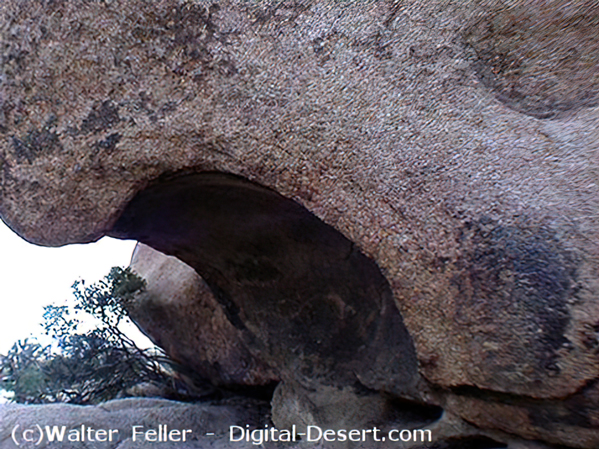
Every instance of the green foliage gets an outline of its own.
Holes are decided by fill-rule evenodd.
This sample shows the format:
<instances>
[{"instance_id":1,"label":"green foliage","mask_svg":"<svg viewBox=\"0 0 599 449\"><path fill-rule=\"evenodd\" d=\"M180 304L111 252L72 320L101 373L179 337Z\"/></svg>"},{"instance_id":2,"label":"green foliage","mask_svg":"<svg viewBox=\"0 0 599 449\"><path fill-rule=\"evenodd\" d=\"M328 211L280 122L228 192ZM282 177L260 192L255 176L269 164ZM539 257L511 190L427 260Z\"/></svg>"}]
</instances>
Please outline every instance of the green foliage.
<instances>
[{"instance_id":1,"label":"green foliage","mask_svg":"<svg viewBox=\"0 0 599 449\"><path fill-rule=\"evenodd\" d=\"M0 364L2 376L0 379L0 387L13 393L13 400L16 402L24 402L24 391L29 396L42 396L47 388L48 379L42 368L46 361L51 357L50 352L50 347L43 347L39 343L28 340L16 342L7 355L0 355Z\"/></svg>"},{"instance_id":2,"label":"green foliage","mask_svg":"<svg viewBox=\"0 0 599 449\"><path fill-rule=\"evenodd\" d=\"M156 349L143 350L121 331L121 324L129 321L125 307L145 286L145 282L130 270L114 267L103 280L86 288L84 282L77 282L72 286L76 302L73 308L66 306L46 306L43 326L47 335L51 336L55 343L45 347L34 340L18 341L6 355L0 355L0 387L12 393L14 402L33 404L39 403L66 402L81 404L93 404L117 397L129 388L142 383L150 383L175 390L170 361ZM90 330L81 330L91 316L98 325Z\"/></svg>"}]
</instances>

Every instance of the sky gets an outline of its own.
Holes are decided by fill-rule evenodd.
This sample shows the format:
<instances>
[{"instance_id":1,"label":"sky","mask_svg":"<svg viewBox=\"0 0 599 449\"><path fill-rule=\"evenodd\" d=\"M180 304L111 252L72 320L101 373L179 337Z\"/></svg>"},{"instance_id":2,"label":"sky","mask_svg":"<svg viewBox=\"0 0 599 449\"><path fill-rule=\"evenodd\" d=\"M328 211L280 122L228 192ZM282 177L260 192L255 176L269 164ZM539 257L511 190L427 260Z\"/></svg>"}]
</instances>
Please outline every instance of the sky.
<instances>
[{"instance_id":1,"label":"sky","mask_svg":"<svg viewBox=\"0 0 599 449\"><path fill-rule=\"evenodd\" d=\"M11 230L0 219L0 353L6 353L17 340L26 338L31 335L38 335L43 333L41 326L44 305L61 304L73 296L71 286L76 280L83 279L88 285L104 277L113 266L128 267L136 241L119 240L105 237L94 243L53 248L40 247L26 242ZM139 335L129 335L137 341L143 340Z\"/></svg>"}]
</instances>

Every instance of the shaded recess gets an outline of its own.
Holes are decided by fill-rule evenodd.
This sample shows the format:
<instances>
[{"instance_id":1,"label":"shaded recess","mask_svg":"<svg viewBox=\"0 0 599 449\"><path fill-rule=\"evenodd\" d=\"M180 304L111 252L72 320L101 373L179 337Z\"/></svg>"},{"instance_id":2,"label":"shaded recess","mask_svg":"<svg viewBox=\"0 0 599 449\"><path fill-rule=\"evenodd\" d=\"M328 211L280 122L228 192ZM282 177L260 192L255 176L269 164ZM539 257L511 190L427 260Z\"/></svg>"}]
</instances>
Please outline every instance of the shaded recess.
<instances>
[{"instance_id":1,"label":"shaded recess","mask_svg":"<svg viewBox=\"0 0 599 449\"><path fill-rule=\"evenodd\" d=\"M558 422L562 429L577 429L580 434L586 429L592 430L597 428L598 422L597 404L599 404L599 380L593 380L578 392L566 398L557 401L549 399L536 399L513 394L509 394L486 390L482 390L474 387L464 386L451 389L452 393L463 397L467 397L492 404L510 407L525 413L531 429L536 429L540 434L554 431ZM497 426L488 426L507 432L513 432L513 424L504 422Z\"/></svg>"},{"instance_id":2,"label":"shaded recess","mask_svg":"<svg viewBox=\"0 0 599 449\"><path fill-rule=\"evenodd\" d=\"M432 424L442 419L444 409L438 406L427 404L423 404L398 398L389 398L387 412L385 417L387 422L394 423L400 423L406 428L410 428L414 429L423 428Z\"/></svg>"},{"instance_id":3,"label":"shaded recess","mask_svg":"<svg viewBox=\"0 0 599 449\"><path fill-rule=\"evenodd\" d=\"M360 252L351 241L298 204L271 190L232 175L217 173L199 173L162 179L139 193L128 205L109 235L140 241L166 254L174 255L194 268L206 282L223 308L230 322L240 330L253 353L281 371L282 379L292 379L309 387L313 383L335 385L354 385L357 381L369 388L400 394L411 391L417 380L417 362L412 341L394 304L391 289L375 263Z\"/></svg>"}]
</instances>

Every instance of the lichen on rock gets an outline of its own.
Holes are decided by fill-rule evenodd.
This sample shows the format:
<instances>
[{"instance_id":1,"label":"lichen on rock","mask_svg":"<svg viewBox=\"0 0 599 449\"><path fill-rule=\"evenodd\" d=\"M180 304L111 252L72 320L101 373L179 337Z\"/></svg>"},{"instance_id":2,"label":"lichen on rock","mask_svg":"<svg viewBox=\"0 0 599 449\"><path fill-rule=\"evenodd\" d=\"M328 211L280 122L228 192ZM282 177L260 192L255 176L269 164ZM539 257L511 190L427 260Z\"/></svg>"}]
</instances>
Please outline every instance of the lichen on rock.
<instances>
[{"instance_id":1,"label":"lichen on rock","mask_svg":"<svg viewBox=\"0 0 599 449\"><path fill-rule=\"evenodd\" d=\"M290 379L323 388L360 378L361 386L444 409L446 430L455 422L473 424L484 437L506 442L513 436L575 447L599 446L594 385L599 375L598 228L599 190L597 179L598 130L596 2L556 0L523 1L367 2L119 1L62 0L53 2L5 0L0 8L0 216L12 229L31 242L50 246L89 241L124 231L114 226L129 213L129 233L187 261L204 278L230 323L243 331L250 351L278 364ZM267 239L278 232L274 212L266 213L261 233L233 233L236 223L259 224L251 194L235 199L239 207L221 211L204 196L188 209L208 213L182 218L164 246L151 227L161 214L135 208L133 202L173 180L210 174L237 180L252 192L272 192L266 204L290 204L303 228L307 220L329 237L318 241L319 232L295 233L292 218L284 224L286 239ZM234 237L209 240L202 232L221 228ZM305 278L286 272L296 264L306 269ZM362 342L369 343L354 361L349 355ZM326 332L340 330L338 342ZM286 328L303 332L285 336ZM345 369L331 367L338 358ZM185 209L168 213L185 217ZM354 281L360 288L344 291ZM570 411L580 405L582 415Z\"/></svg>"}]
</instances>

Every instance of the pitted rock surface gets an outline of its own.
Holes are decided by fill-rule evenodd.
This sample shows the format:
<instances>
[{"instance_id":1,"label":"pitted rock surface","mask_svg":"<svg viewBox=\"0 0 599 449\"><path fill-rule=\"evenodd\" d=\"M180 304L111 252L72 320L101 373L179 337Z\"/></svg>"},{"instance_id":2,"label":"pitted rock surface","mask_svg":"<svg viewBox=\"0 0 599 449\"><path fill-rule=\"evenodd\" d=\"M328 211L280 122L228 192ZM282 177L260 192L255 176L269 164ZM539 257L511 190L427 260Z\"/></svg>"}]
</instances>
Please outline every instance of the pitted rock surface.
<instances>
[{"instance_id":1,"label":"pitted rock surface","mask_svg":"<svg viewBox=\"0 0 599 449\"><path fill-rule=\"evenodd\" d=\"M164 0L160 2L63 0L51 2L6 0L0 7L0 215L18 234L37 244L52 245L91 241L109 232L132 198L165 174L210 172L229 173L245 178L296 202L344 236L377 265L388 282L418 357L419 371L429 383L443 388L433 401L484 427L502 419L506 412L489 404L484 413L473 413L481 393L493 405L514 397L527 401L550 401L557 409L525 424L520 419L505 431L575 447L599 446L596 400L584 398L585 416L567 414L567 398L586 397L599 374L598 231L597 151L599 146L597 95L597 2L556 0L520 1L374 2L221 2ZM567 418L573 429L589 429L586 437L569 437L555 430ZM432 400L420 382L412 394ZM512 405L528 415L528 407L515 400Z\"/></svg>"},{"instance_id":2,"label":"pitted rock surface","mask_svg":"<svg viewBox=\"0 0 599 449\"><path fill-rule=\"evenodd\" d=\"M477 56L476 71L483 84L492 90L500 101L520 112L542 119L565 117L584 108L597 106L599 98L599 75L597 71L599 56L596 51L599 44L597 33L593 32L599 25L599 18L596 1L583 1L574 5L551 1L525 2L497 5L487 1L488 8L466 33L466 41L471 45Z\"/></svg>"}]
</instances>

